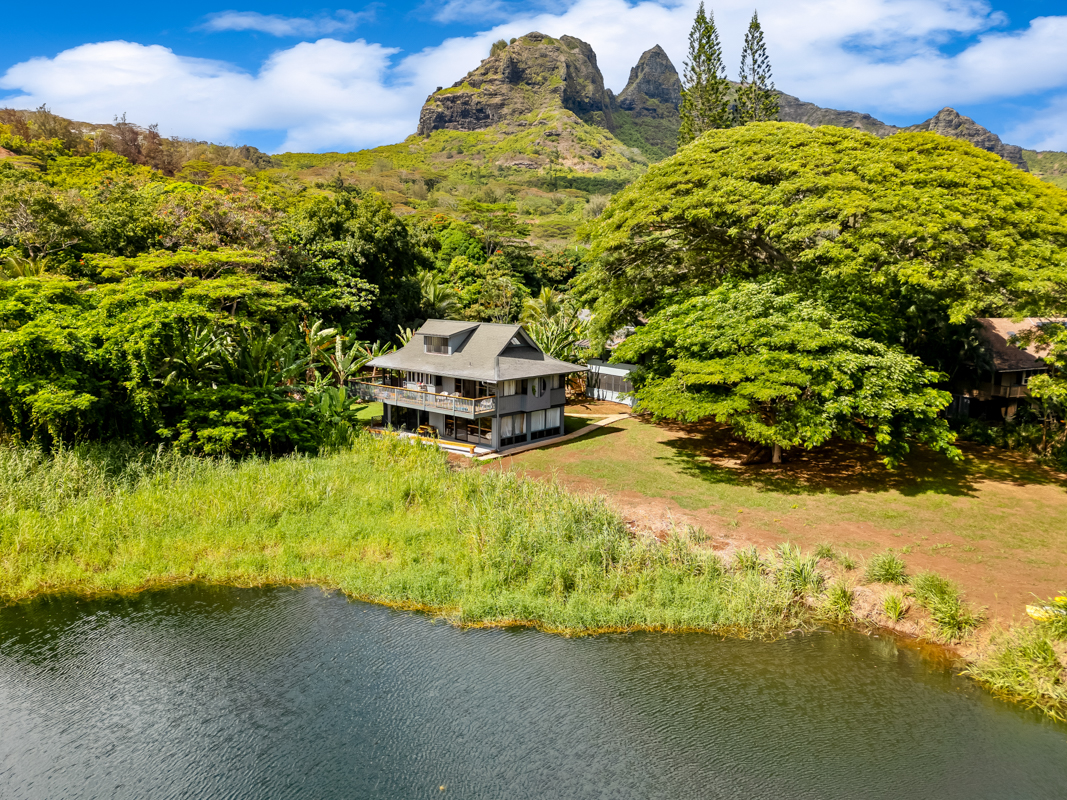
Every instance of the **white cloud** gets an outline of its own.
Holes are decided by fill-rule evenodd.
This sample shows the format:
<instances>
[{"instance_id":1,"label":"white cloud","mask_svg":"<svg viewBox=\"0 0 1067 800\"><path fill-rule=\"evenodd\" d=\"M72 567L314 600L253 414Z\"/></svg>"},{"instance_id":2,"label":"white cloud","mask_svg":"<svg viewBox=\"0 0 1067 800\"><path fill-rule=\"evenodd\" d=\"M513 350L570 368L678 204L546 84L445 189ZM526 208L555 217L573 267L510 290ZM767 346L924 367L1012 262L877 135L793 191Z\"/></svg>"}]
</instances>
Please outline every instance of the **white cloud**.
<instances>
[{"instance_id":1,"label":"white cloud","mask_svg":"<svg viewBox=\"0 0 1067 800\"><path fill-rule=\"evenodd\" d=\"M256 12L225 11L208 15L205 21L200 27L204 30L215 32L232 31L252 31L265 33L279 37L310 37L350 31L373 13L365 11L358 13L347 10L338 10L333 16L323 15L312 18L285 17L278 15L266 15Z\"/></svg>"},{"instance_id":2,"label":"white cloud","mask_svg":"<svg viewBox=\"0 0 1067 800\"><path fill-rule=\"evenodd\" d=\"M528 15L533 11L547 11L565 9L570 3L565 0L447 0L443 2L429 0L423 8L430 11L434 20L442 23L463 22L476 25L507 18Z\"/></svg>"},{"instance_id":3,"label":"white cloud","mask_svg":"<svg viewBox=\"0 0 1067 800\"><path fill-rule=\"evenodd\" d=\"M109 121L114 114L126 112L131 120L144 124L157 122L165 134L232 143L241 131L284 130L289 133L283 149L310 150L334 146L363 146L401 139L413 130L410 98L385 86L392 49L360 40L350 43L324 38L278 51L253 76L226 63L178 56L168 48L119 41L85 45L62 52L53 59L38 58L12 67L0 80L0 88L20 88L24 94L4 101L18 107L32 107L44 102L70 118L96 122Z\"/></svg>"},{"instance_id":4,"label":"white cloud","mask_svg":"<svg viewBox=\"0 0 1067 800\"><path fill-rule=\"evenodd\" d=\"M591 43L608 86L619 92L641 52L660 43L681 70L696 1L669 3L646 0L572 0L568 3L541 5L475 35L455 38L397 60L397 50L370 43L320 39L277 51L254 75L225 63L183 57L164 47L123 42L91 44L12 66L0 79L0 88L22 93L1 103L30 107L45 102L67 116L99 122L125 110L133 121L158 122L165 133L230 141L248 131L286 129L285 149L353 148L398 141L415 129L421 103L436 86L452 84L487 56L491 42L537 30L556 37L568 33ZM1060 91L1067 94L1067 16L1037 18L1020 31L1003 30L1004 17L980 0L762 0L760 11L778 88L822 105L923 118L945 105L967 105ZM716 0L714 8L731 77L739 62L741 41L752 12L752 0ZM1004 139L1067 149L1067 101L1062 101ZM495 0L451 0L452 13L495 7ZM941 47L965 43L959 52L946 54Z\"/></svg>"},{"instance_id":5,"label":"white cloud","mask_svg":"<svg viewBox=\"0 0 1067 800\"><path fill-rule=\"evenodd\" d=\"M1067 92L1054 97L1042 108L1025 120L1007 131L1001 136L1004 140L1037 151L1050 150L1067 151Z\"/></svg>"}]
</instances>

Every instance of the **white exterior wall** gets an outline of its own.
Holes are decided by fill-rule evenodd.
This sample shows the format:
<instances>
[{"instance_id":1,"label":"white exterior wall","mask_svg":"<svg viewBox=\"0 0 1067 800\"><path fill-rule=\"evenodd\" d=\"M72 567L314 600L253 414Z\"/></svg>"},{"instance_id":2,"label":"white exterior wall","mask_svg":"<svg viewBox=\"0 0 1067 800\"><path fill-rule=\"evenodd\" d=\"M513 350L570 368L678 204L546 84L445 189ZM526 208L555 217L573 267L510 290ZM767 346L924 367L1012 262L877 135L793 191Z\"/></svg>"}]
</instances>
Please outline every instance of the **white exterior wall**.
<instances>
[{"instance_id":1,"label":"white exterior wall","mask_svg":"<svg viewBox=\"0 0 1067 800\"><path fill-rule=\"evenodd\" d=\"M593 373L597 373L601 376L613 376L629 380L631 369L619 365L607 364L598 364L592 359L589 364L589 373L587 373L587 381L591 380ZM633 407L635 400L631 397L624 397L622 392L612 391L598 386L588 389L588 395L594 399L620 403Z\"/></svg>"}]
</instances>

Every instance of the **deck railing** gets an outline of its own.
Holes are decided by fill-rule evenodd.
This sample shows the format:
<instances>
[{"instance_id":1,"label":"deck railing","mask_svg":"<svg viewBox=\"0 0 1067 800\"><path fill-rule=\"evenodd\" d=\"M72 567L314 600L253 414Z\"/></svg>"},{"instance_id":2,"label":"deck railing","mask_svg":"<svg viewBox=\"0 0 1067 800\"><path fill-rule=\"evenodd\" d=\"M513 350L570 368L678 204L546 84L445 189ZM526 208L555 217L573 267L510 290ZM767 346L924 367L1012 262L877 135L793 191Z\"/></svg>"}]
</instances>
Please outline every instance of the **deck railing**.
<instances>
[{"instance_id":1,"label":"deck railing","mask_svg":"<svg viewBox=\"0 0 1067 800\"><path fill-rule=\"evenodd\" d=\"M495 409L496 397L470 398L442 393L436 393L391 386L380 383L362 381L353 384L357 396L366 401L374 401L414 408L471 416L484 413L492 413Z\"/></svg>"}]
</instances>

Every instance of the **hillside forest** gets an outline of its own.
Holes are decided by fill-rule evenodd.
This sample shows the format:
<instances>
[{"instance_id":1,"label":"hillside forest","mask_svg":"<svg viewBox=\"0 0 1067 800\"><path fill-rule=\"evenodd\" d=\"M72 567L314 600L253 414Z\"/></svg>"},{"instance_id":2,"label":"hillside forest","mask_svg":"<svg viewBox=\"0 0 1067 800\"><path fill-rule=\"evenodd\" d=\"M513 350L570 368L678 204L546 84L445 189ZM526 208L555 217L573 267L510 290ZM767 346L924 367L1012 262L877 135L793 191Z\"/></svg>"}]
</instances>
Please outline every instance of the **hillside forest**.
<instances>
[{"instance_id":1,"label":"hillside forest","mask_svg":"<svg viewBox=\"0 0 1067 800\"><path fill-rule=\"evenodd\" d=\"M880 138L856 130L747 119L688 128L693 141L658 163L604 130L566 116L568 137L587 137L588 164L564 164L542 133L442 130L357 154L264 154L257 150L170 139L117 118L112 125L85 127L41 108L34 112L0 110L0 426L5 436L47 447L87 441L121 441L211 456L313 452L351 440L360 410L344 389L371 357L401 343L427 317L523 323L547 352L573 362L597 355L640 366L633 379L640 407L655 418L726 424L752 457L774 459L839 438L868 442L890 468L920 444L956 460L959 425L946 418L954 384L977 380L988 362L975 320L984 316L1063 316L1067 311L1067 193L966 142L926 132ZM1038 333L1054 370L1031 386L1033 403L1017 424L1039 457L1064 462L1067 339L1060 325ZM612 352L607 345L623 327L637 331Z\"/></svg>"}]
</instances>

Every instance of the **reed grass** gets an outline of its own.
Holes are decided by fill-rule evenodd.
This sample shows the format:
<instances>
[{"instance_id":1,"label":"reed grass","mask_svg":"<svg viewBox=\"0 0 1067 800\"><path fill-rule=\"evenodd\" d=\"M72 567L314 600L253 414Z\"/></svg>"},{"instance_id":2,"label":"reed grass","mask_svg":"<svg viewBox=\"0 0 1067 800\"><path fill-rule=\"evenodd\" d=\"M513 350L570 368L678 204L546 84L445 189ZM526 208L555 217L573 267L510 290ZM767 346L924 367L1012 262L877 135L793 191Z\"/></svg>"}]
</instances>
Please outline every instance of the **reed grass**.
<instances>
[{"instance_id":1,"label":"reed grass","mask_svg":"<svg viewBox=\"0 0 1067 800\"><path fill-rule=\"evenodd\" d=\"M804 555L798 546L784 543L777 550L777 566L775 572L776 581L781 585L789 589L794 595L817 594L821 591L825 578L818 568L818 558L814 555Z\"/></svg>"},{"instance_id":2,"label":"reed grass","mask_svg":"<svg viewBox=\"0 0 1067 800\"><path fill-rule=\"evenodd\" d=\"M664 542L631 534L622 518L600 498L575 495L554 484L529 480L504 470L452 469L439 450L396 439L379 440L363 435L343 451L315 458L293 456L271 460L215 461L119 447L79 448L48 455L22 447L0 446L0 604L55 593L123 593L195 582L231 585L305 584L340 590L353 598L430 611L464 625L522 624L572 634L630 630L701 630L752 636L773 636L826 619L850 619L853 590L841 582L825 588L817 557L789 544L762 556L755 548L737 552L728 566L707 545L707 532L691 527L676 528ZM1063 688L1046 676L1048 663L1014 648L975 676L998 687L1008 663L1037 666L1028 691L1055 706ZM935 613L938 598L960 598L933 577L917 576L915 597ZM955 620L944 614L946 628L965 635L968 610L961 604Z\"/></svg>"},{"instance_id":3,"label":"reed grass","mask_svg":"<svg viewBox=\"0 0 1067 800\"><path fill-rule=\"evenodd\" d=\"M855 618L853 611L854 591L851 586L842 581L837 581L830 585L822 605L822 613L826 618L839 622L852 622Z\"/></svg>"},{"instance_id":4,"label":"reed grass","mask_svg":"<svg viewBox=\"0 0 1067 800\"><path fill-rule=\"evenodd\" d=\"M430 609L464 624L524 623L567 632L639 629L699 629L763 635L804 624L809 614L787 587L758 573L728 571L710 548L693 546L702 537L699 529L682 529L663 544L631 536L622 519L600 499L574 495L555 485L522 479L510 471L454 470L436 449L361 436L350 449L320 458L291 457L238 463L178 458L163 452L144 454L119 448L70 451L50 456L14 447L0 448L0 601L14 601L45 593L125 592L197 581L236 585L317 584L362 599Z\"/></svg>"},{"instance_id":5,"label":"reed grass","mask_svg":"<svg viewBox=\"0 0 1067 800\"><path fill-rule=\"evenodd\" d=\"M888 618L893 621L899 621L906 614L907 610L906 602L900 594L892 593L885 596L883 603L883 611Z\"/></svg>"},{"instance_id":6,"label":"reed grass","mask_svg":"<svg viewBox=\"0 0 1067 800\"><path fill-rule=\"evenodd\" d=\"M981 612L973 609L963 602L958 587L950 580L931 572L924 572L916 575L912 581L912 593L918 604L928 610L935 625L940 639L946 642L956 642L979 626L982 620Z\"/></svg>"},{"instance_id":7,"label":"reed grass","mask_svg":"<svg viewBox=\"0 0 1067 800\"><path fill-rule=\"evenodd\" d=\"M837 559L838 555L836 550L832 544L823 542L816 545L814 552L814 556L820 560L825 559L830 561L834 561Z\"/></svg>"}]
</instances>

